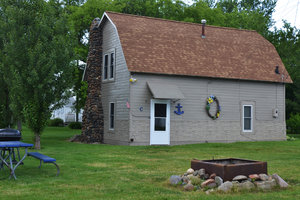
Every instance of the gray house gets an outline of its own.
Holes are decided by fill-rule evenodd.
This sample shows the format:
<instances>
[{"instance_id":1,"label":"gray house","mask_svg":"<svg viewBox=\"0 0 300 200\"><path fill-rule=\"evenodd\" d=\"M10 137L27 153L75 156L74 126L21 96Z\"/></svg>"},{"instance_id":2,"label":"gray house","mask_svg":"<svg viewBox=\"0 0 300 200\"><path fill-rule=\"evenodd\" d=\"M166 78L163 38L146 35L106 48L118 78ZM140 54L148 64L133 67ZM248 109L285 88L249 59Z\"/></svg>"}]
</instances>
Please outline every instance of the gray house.
<instances>
[{"instance_id":1,"label":"gray house","mask_svg":"<svg viewBox=\"0 0 300 200\"><path fill-rule=\"evenodd\" d=\"M117 13L105 12L101 19L95 19L92 24L90 34L90 48L85 77L89 85L87 102L83 116L83 135L88 135L89 143L94 138L108 144L135 145L170 145L211 142L257 141L270 140L285 140L286 136L285 115L285 83L292 82L274 46L255 31L211 26Z\"/></svg>"}]
</instances>

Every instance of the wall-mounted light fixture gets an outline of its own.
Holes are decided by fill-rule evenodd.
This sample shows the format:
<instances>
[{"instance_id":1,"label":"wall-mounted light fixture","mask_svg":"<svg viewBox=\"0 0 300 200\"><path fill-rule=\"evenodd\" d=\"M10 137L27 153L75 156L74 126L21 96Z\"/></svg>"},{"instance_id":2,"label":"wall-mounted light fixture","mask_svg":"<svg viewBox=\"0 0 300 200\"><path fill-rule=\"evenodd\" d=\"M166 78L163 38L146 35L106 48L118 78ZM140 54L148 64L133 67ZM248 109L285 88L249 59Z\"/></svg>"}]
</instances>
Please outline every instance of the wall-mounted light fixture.
<instances>
[{"instance_id":1,"label":"wall-mounted light fixture","mask_svg":"<svg viewBox=\"0 0 300 200\"><path fill-rule=\"evenodd\" d=\"M137 82L137 79L132 77L131 75L131 78L128 80L132 83L133 83Z\"/></svg>"}]
</instances>

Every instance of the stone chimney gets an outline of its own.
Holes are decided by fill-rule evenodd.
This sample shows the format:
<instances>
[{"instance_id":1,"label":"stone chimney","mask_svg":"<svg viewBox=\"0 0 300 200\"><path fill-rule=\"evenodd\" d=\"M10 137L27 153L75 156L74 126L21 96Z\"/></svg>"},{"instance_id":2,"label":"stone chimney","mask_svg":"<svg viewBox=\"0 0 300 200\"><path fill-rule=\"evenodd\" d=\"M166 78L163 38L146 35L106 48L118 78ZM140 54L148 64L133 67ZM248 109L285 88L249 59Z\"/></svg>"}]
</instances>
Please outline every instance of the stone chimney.
<instances>
[{"instance_id":1,"label":"stone chimney","mask_svg":"<svg viewBox=\"0 0 300 200\"><path fill-rule=\"evenodd\" d=\"M102 66L102 33L99 18L95 18L92 23L90 28L89 39L89 43L90 43L86 69L85 73L85 79L88 84L86 104L85 105L82 120L82 134L74 137L71 141L81 142L88 143L103 142L104 124L104 120L102 102L101 96Z\"/></svg>"}]
</instances>

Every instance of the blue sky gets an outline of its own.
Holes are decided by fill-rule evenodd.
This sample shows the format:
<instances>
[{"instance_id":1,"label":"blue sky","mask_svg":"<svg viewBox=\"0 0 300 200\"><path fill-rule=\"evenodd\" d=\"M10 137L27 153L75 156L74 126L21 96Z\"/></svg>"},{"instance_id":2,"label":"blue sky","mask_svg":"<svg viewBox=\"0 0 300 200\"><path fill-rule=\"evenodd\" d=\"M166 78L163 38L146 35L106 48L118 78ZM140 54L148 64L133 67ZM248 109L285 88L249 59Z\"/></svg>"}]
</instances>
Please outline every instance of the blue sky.
<instances>
[{"instance_id":1,"label":"blue sky","mask_svg":"<svg viewBox=\"0 0 300 200\"><path fill-rule=\"evenodd\" d=\"M278 28L282 27L283 23L282 22L283 19L287 20L292 26L296 26L299 30L300 28L300 0L278 0L277 3L275 10L275 11L273 14L273 18L276 22L276 27Z\"/></svg>"}]
</instances>

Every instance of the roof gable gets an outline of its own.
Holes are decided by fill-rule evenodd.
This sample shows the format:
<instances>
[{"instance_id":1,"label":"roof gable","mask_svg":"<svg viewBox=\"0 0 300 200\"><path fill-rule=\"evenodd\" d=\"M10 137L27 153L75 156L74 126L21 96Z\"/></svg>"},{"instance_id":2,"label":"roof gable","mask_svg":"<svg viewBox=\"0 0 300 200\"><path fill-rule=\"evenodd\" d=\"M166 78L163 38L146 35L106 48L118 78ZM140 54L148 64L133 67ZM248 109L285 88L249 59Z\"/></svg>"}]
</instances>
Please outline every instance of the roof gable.
<instances>
[{"instance_id":1,"label":"roof gable","mask_svg":"<svg viewBox=\"0 0 300 200\"><path fill-rule=\"evenodd\" d=\"M255 31L243 30L229 28L210 26L205 26L205 32L206 38L201 38L202 24L189 23L146 17L110 12L103 14L115 25L119 35L127 65L129 71L135 72L195 76L236 79L292 83L292 82L274 46ZM279 66L280 75L275 73L276 66Z\"/></svg>"}]
</instances>

